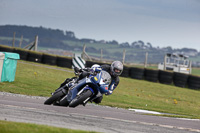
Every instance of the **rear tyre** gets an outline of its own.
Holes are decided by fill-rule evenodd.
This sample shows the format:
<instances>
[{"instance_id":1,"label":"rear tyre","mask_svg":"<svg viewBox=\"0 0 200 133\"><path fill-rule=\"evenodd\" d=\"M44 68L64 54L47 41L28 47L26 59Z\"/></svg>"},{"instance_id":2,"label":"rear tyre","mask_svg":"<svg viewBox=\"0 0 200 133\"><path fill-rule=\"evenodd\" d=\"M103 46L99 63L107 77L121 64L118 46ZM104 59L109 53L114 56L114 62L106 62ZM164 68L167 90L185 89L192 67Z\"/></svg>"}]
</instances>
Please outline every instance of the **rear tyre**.
<instances>
[{"instance_id":1,"label":"rear tyre","mask_svg":"<svg viewBox=\"0 0 200 133\"><path fill-rule=\"evenodd\" d=\"M60 91L55 94L49 98L44 102L44 104L49 105L50 105L56 101L58 101L56 100L64 96L65 95L62 91L61 89Z\"/></svg>"},{"instance_id":2,"label":"rear tyre","mask_svg":"<svg viewBox=\"0 0 200 133\"><path fill-rule=\"evenodd\" d=\"M84 101L93 94L92 93L90 90L86 90L86 91L77 96L77 97L70 102L69 107L73 107L73 108L79 105L80 104L84 103L82 102Z\"/></svg>"}]
</instances>

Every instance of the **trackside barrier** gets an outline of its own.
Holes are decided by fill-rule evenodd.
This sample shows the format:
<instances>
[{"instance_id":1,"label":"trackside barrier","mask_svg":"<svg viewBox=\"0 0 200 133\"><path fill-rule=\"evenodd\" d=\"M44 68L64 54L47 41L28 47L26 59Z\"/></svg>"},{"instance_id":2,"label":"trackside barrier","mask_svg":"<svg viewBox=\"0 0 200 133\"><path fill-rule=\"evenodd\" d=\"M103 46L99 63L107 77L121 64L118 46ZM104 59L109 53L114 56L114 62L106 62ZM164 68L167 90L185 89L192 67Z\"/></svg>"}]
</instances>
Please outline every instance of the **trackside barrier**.
<instances>
[{"instance_id":1,"label":"trackside barrier","mask_svg":"<svg viewBox=\"0 0 200 133\"><path fill-rule=\"evenodd\" d=\"M174 73L170 71L159 70L159 78L158 78L160 83L167 84L172 84L173 82L173 78L174 74L173 76Z\"/></svg>"},{"instance_id":2,"label":"trackside barrier","mask_svg":"<svg viewBox=\"0 0 200 133\"><path fill-rule=\"evenodd\" d=\"M200 89L200 77L192 75L189 75L188 80L188 88L192 89L196 89L194 90L199 89Z\"/></svg>"},{"instance_id":3,"label":"trackside barrier","mask_svg":"<svg viewBox=\"0 0 200 133\"><path fill-rule=\"evenodd\" d=\"M125 65L124 70L121 76L125 77L129 77L134 79L145 80L153 82L158 82L164 84L174 84L175 86L182 87L187 87L191 89L200 90L200 76L195 76L190 74L186 74L175 72L160 70L147 69L143 68L131 67L126 66ZM16 51L22 58L20 59L30 61L47 64L54 65L56 65L62 67L72 68L72 58L70 57L58 56L52 55L48 55L38 52L34 52L16 48L8 47L9 46L0 45L0 51L7 52L12 51ZM98 65L108 64L106 63L89 61L86 61L86 67L90 67L94 64L100 64Z\"/></svg>"},{"instance_id":4,"label":"trackside barrier","mask_svg":"<svg viewBox=\"0 0 200 133\"><path fill-rule=\"evenodd\" d=\"M42 63L52 65L57 65L57 56L47 54L43 54L42 59Z\"/></svg>"},{"instance_id":5,"label":"trackside barrier","mask_svg":"<svg viewBox=\"0 0 200 133\"><path fill-rule=\"evenodd\" d=\"M147 69L145 69L145 80L155 82L159 81L158 80L158 78L159 70Z\"/></svg>"},{"instance_id":6,"label":"trackside barrier","mask_svg":"<svg viewBox=\"0 0 200 133\"><path fill-rule=\"evenodd\" d=\"M14 48L12 47L6 46L4 45L0 45L0 51L7 52L13 52L14 50Z\"/></svg>"},{"instance_id":7,"label":"trackside barrier","mask_svg":"<svg viewBox=\"0 0 200 133\"><path fill-rule=\"evenodd\" d=\"M20 55L20 59L23 60L27 60L28 55L29 51L24 49L19 48L15 48L13 52L16 53L18 53Z\"/></svg>"},{"instance_id":8,"label":"trackside barrier","mask_svg":"<svg viewBox=\"0 0 200 133\"><path fill-rule=\"evenodd\" d=\"M130 77L130 67L124 66L123 71L121 75L123 77Z\"/></svg>"},{"instance_id":9,"label":"trackside barrier","mask_svg":"<svg viewBox=\"0 0 200 133\"><path fill-rule=\"evenodd\" d=\"M69 68L73 67L72 66L72 58L70 57L57 56L57 66Z\"/></svg>"},{"instance_id":10,"label":"trackside barrier","mask_svg":"<svg viewBox=\"0 0 200 133\"><path fill-rule=\"evenodd\" d=\"M27 61L35 62L42 63L42 60L43 54L39 52L29 51L28 54Z\"/></svg>"},{"instance_id":11,"label":"trackside barrier","mask_svg":"<svg viewBox=\"0 0 200 133\"><path fill-rule=\"evenodd\" d=\"M131 67L130 70L130 77L134 79L139 79L140 80L144 79L144 74L145 70L146 69L142 68Z\"/></svg>"},{"instance_id":12,"label":"trackside barrier","mask_svg":"<svg viewBox=\"0 0 200 133\"><path fill-rule=\"evenodd\" d=\"M173 81L174 85L179 87L183 87L183 88L187 86L187 84L188 76L190 75L182 73L174 72Z\"/></svg>"}]
</instances>

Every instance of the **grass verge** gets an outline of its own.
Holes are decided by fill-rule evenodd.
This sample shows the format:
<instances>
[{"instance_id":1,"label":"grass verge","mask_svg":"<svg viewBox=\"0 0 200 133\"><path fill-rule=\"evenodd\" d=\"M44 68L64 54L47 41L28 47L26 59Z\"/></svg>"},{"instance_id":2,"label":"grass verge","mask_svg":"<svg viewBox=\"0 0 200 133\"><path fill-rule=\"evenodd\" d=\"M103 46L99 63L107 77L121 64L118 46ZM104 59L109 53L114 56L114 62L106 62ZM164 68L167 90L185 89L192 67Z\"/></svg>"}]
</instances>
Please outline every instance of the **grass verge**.
<instances>
[{"instance_id":1,"label":"grass verge","mask_svg":"<svg viewBox=\"0 0 200 133\"><path fill-rule=\"evenodd\" d=\"M62 128L54 127L50 126L40 125L25 123L16 122L4 121L0 120L0 128L1 133L65 133L63 132L68 133L94 133L96 132L84 131L78 130L74 130Z\"/></svg>"}]
</instances>

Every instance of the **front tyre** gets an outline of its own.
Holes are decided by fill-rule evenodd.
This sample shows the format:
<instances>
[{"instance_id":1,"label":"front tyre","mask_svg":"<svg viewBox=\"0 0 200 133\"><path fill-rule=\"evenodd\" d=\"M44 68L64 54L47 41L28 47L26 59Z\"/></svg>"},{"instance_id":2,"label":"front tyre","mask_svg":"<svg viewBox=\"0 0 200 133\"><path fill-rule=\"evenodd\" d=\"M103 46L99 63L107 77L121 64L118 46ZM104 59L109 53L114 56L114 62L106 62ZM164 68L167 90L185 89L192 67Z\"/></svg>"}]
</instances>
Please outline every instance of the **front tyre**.
<instances>
[{"instance_id":1,"label":"front tyre","mask_svg":"<svg viewBox=\"0 0 200 133\"><path fill-rule=\"evenodd\" d=\"M69 107L73 107L73 108L79 105L80 104L82 104L86 99L92 95L92 92L89 90L87 90L85 91L79 95L74 99L70 102Z\"/></svg>"},{"instance_id":2,"label":"front tyre","mask_svg":"<svg viewBox=\"0 0 200 133\"><path fill-rule=\"evenodd\" d=\"M65 95L62 91L61 89L60 91L53 95L44 102L44 104L49 105L51 105L53 102L58 101L56 100L64 96Z\"/></svg>"}]
</instances>

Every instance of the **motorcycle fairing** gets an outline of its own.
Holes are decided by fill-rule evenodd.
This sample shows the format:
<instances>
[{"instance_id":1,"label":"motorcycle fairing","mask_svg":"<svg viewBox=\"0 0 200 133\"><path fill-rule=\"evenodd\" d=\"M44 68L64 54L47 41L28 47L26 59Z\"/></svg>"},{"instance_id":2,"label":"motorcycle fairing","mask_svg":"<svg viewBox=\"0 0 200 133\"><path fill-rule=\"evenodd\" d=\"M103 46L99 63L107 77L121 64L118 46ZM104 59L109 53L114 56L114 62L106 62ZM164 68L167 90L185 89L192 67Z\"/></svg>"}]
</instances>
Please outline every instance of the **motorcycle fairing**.
<instances>
[{"instance_id":1,"label":"motorcycle fairing","mask_svg":"<svg viewBox=\"0 0 200 133\"><path fill-rule=\"evenodd\" d=\"M76 94L81 94L78 92L82 90L81 89L85 90L88 89L94 94L92 95L97 94L99 96L101 95L109 92L108 88L110 83L110 81L106 81L108 75L105 74L108 72L102 71L96 75L91 75L88 77L86 77L78 82L78 83L73 89L69 90L69 92L67 98L68 102L70 102L78 95Z\"/></svg>"}]
</instances>

